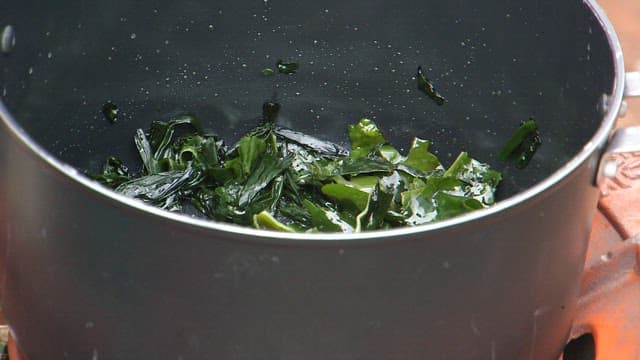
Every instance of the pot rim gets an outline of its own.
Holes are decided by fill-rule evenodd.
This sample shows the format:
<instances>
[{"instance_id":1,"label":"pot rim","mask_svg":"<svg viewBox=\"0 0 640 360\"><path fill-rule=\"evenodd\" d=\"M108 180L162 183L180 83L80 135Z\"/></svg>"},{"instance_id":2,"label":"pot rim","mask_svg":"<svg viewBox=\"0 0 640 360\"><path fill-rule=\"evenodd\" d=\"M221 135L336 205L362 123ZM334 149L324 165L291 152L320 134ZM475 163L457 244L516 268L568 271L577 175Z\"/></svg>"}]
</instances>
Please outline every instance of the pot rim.
<instances>
[{"instance_id":1,"label":"pot rim","mask_svg":"<svg viewBox=\"0 0 640 360\"><path fill-rule=\"evenodd\" d=\"M279 240L298 240L308 243L312 241L325 240L341 241L370 239L383 240L389 238L396 239L401 236L449 229L465 223L474 222L495 215L524 203L550 190L569 176L595 153L603 148L615 123L624 93L624 64L621 45L612 24L601 7L593 0L586 0L585 2L602 26L612 51L614 71L614 79L612 95L608 95L608 106L598 129L581 151L549 176L527 189L497 203L491 207L475 211L449 219L423 225L357 233L289 233L258 229L210 220L194 218L187 215L169 212L147 204L139 200L122 195L84 176L74 167L62 162L36 143L14 119L0 98L0 117L12 135L47 164L64 175L72 181L78 183L90 191L98 193L108 199L143 212L151 214L183 225L192 226L204 231L220 231L253 238ZM594 164L594 171L597 171L598 164Z\"/></svg>"}]
</instances>

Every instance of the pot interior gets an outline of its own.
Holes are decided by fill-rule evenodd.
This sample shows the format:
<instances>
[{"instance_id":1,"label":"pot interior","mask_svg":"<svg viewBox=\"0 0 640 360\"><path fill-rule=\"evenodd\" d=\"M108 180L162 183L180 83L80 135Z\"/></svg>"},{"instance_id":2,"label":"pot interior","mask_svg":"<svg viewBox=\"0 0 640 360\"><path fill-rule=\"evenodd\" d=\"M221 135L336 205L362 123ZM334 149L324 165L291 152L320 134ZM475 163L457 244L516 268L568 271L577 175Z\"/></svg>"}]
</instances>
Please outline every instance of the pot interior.
<instances>
[{"instance_id":1,"label":"pot interior","mask_svg":"<svg viewBox=\"0 0 640 360\"><path fill-rule=\"evenodd\" d=\"M615 68L612 52L605 32L586 1L417 1L298 1L266 0L244 1L130 1L92 2L23 0L0 5L1 20L15 29L15 46L0 59L3 100L17 121L34 140L59 159L81 169L98 170L109 154L122 158L134 168L136 156L132 138L136 128L147 128L150 121L186 112L196 114L208 130L232 141L257 123L263 101L274 99L281 103L280 123L328 140L346 143L346 126L365 116L375 120L392 143L405 150L415 135L433 141L433 149L447 166L462 150L505 173L499 196L503 199L529 187L550 175L584 147L601 123L603 115L599 105L603 95L612 92ZM497 152L521 122L531 117L538 121L543 143L527 169L519 170L497 159ZM440 107L416 88L415 72L420 65L448 101ZM261 69L274 67L278 60L300 63L295 75L261 76ZM111 124L102 116L101 107L108 100L120 107L118 122Z\"/></svg>"}]
</instances>

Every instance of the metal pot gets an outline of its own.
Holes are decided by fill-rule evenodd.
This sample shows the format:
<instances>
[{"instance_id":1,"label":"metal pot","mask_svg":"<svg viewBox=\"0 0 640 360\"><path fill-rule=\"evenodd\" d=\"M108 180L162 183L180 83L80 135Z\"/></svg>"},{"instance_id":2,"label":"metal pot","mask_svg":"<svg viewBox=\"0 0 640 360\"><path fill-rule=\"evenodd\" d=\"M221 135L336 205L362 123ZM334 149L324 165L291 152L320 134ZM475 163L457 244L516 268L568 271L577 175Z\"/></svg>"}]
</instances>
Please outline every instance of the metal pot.
<instances>
[{"instance_id":1,"label":"metal pot","mask_svg":"<svg viewBox=\"0 0 640 360\"><path fill-rule=\"evenodd\" d=\"M595 181L600 157L622 101L624 77L620 47L609 22L594 1L466 1L344 2L339 0L286 2L279 0L220 2L121 1L97 3L23 1L0 5L4 25L0 79L3 89L0 130L0 219L3 309L20 346L29 358L402 359L448 358L551 359L558 356L567 338L576 306L590 225L598 197ZM236 137L255 124L262 102L276 94L283 107L281 118L287 125L330 140L345 141L345 126L363 116L373 117L394 144L407 144L414 135L432 139L440 156L449 160L463 149L504 172L500 202L492 208L426 226L360 234L280 234L207 221L159 210L116 194L83 177L81 169L95 169L111 154L133 161L130 135L154 119L183 111L194 112L223 137ZM518 171L494 156L518 124L532 115L539 122L544 143L528 168ZM439 108L414 87L416 66L423 65L449 102ZM300 70L293 76L261 77L259 71L280 59L300 62ZM120 106L121 116L115 125L103 120L99 109L107 99Z\"/></svg>"}]
</instances>

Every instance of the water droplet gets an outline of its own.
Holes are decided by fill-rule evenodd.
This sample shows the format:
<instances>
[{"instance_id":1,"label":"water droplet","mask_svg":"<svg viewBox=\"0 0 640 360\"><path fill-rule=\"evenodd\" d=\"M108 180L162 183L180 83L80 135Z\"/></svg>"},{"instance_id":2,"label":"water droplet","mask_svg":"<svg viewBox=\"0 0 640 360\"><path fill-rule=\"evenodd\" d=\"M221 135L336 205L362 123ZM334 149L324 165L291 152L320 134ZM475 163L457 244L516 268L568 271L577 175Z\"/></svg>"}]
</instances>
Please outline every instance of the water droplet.
<instances>
[{"instance_id":1,"label":"water droplet","mask_svg":"<svg viewBox=\"0 0 640 360\"><path fill-rule=\"evenodd\" d=\"M28 72L29 75L33 74L33 67L29 67Z\"/></svg>"},{"instance_id":2,"label":"water droplet","mask_svg":"<svg viewBox=\"0 0 640 360\"><path fill-rule=\"evenodd\" d=\"M51 59L52 57L52 52L48 52L47 54L47 58Z\"/></svg>"},{"instance_id":3,"label":"water droplet","mask_svg":"<svg viewBox=\"0 0 640 360\"><path fill-rule=\"evenodd\" d=\"M137 36L136 33L131 33L130 38L132 39L136 39Z\"/></svg>"},{"instance_id":4,"label":"water droplet","mask_svg":"<svg viewBox=\"0 0 640 360\"><path fill-rule=\"evenodd\" d=\"M15 45L15 33L14 28L10 25L6 25L2 30L0 37L0 50L6 54L10 53Z\"/></svg>"}]
</instances>

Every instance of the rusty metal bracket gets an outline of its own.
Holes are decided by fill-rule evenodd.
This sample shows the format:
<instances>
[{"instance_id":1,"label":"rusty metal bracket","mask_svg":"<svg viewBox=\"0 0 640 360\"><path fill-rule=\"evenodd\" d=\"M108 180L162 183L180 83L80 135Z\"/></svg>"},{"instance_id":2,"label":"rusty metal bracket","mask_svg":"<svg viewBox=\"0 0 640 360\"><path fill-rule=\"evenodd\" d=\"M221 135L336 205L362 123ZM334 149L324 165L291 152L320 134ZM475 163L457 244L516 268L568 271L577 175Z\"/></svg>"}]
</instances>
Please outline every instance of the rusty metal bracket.
<instances>
[{"instance_id":1,"label":"rusty metal bracket","mask_svg":"<svg viewBox=\"0 0 640 360\"><path fill-rule=\"evenodd\" d=\"M602 194L599 204L599 212L592 225L592 231L582 284L581 297L578 306L578 314L571 332L571 339L590 332L595 340L596 360L619 359L640 359L640 302L640 219L640 153L612 153L609 160L612 165L610 172L600 184Z\"/></svg>"}]
</instances>

